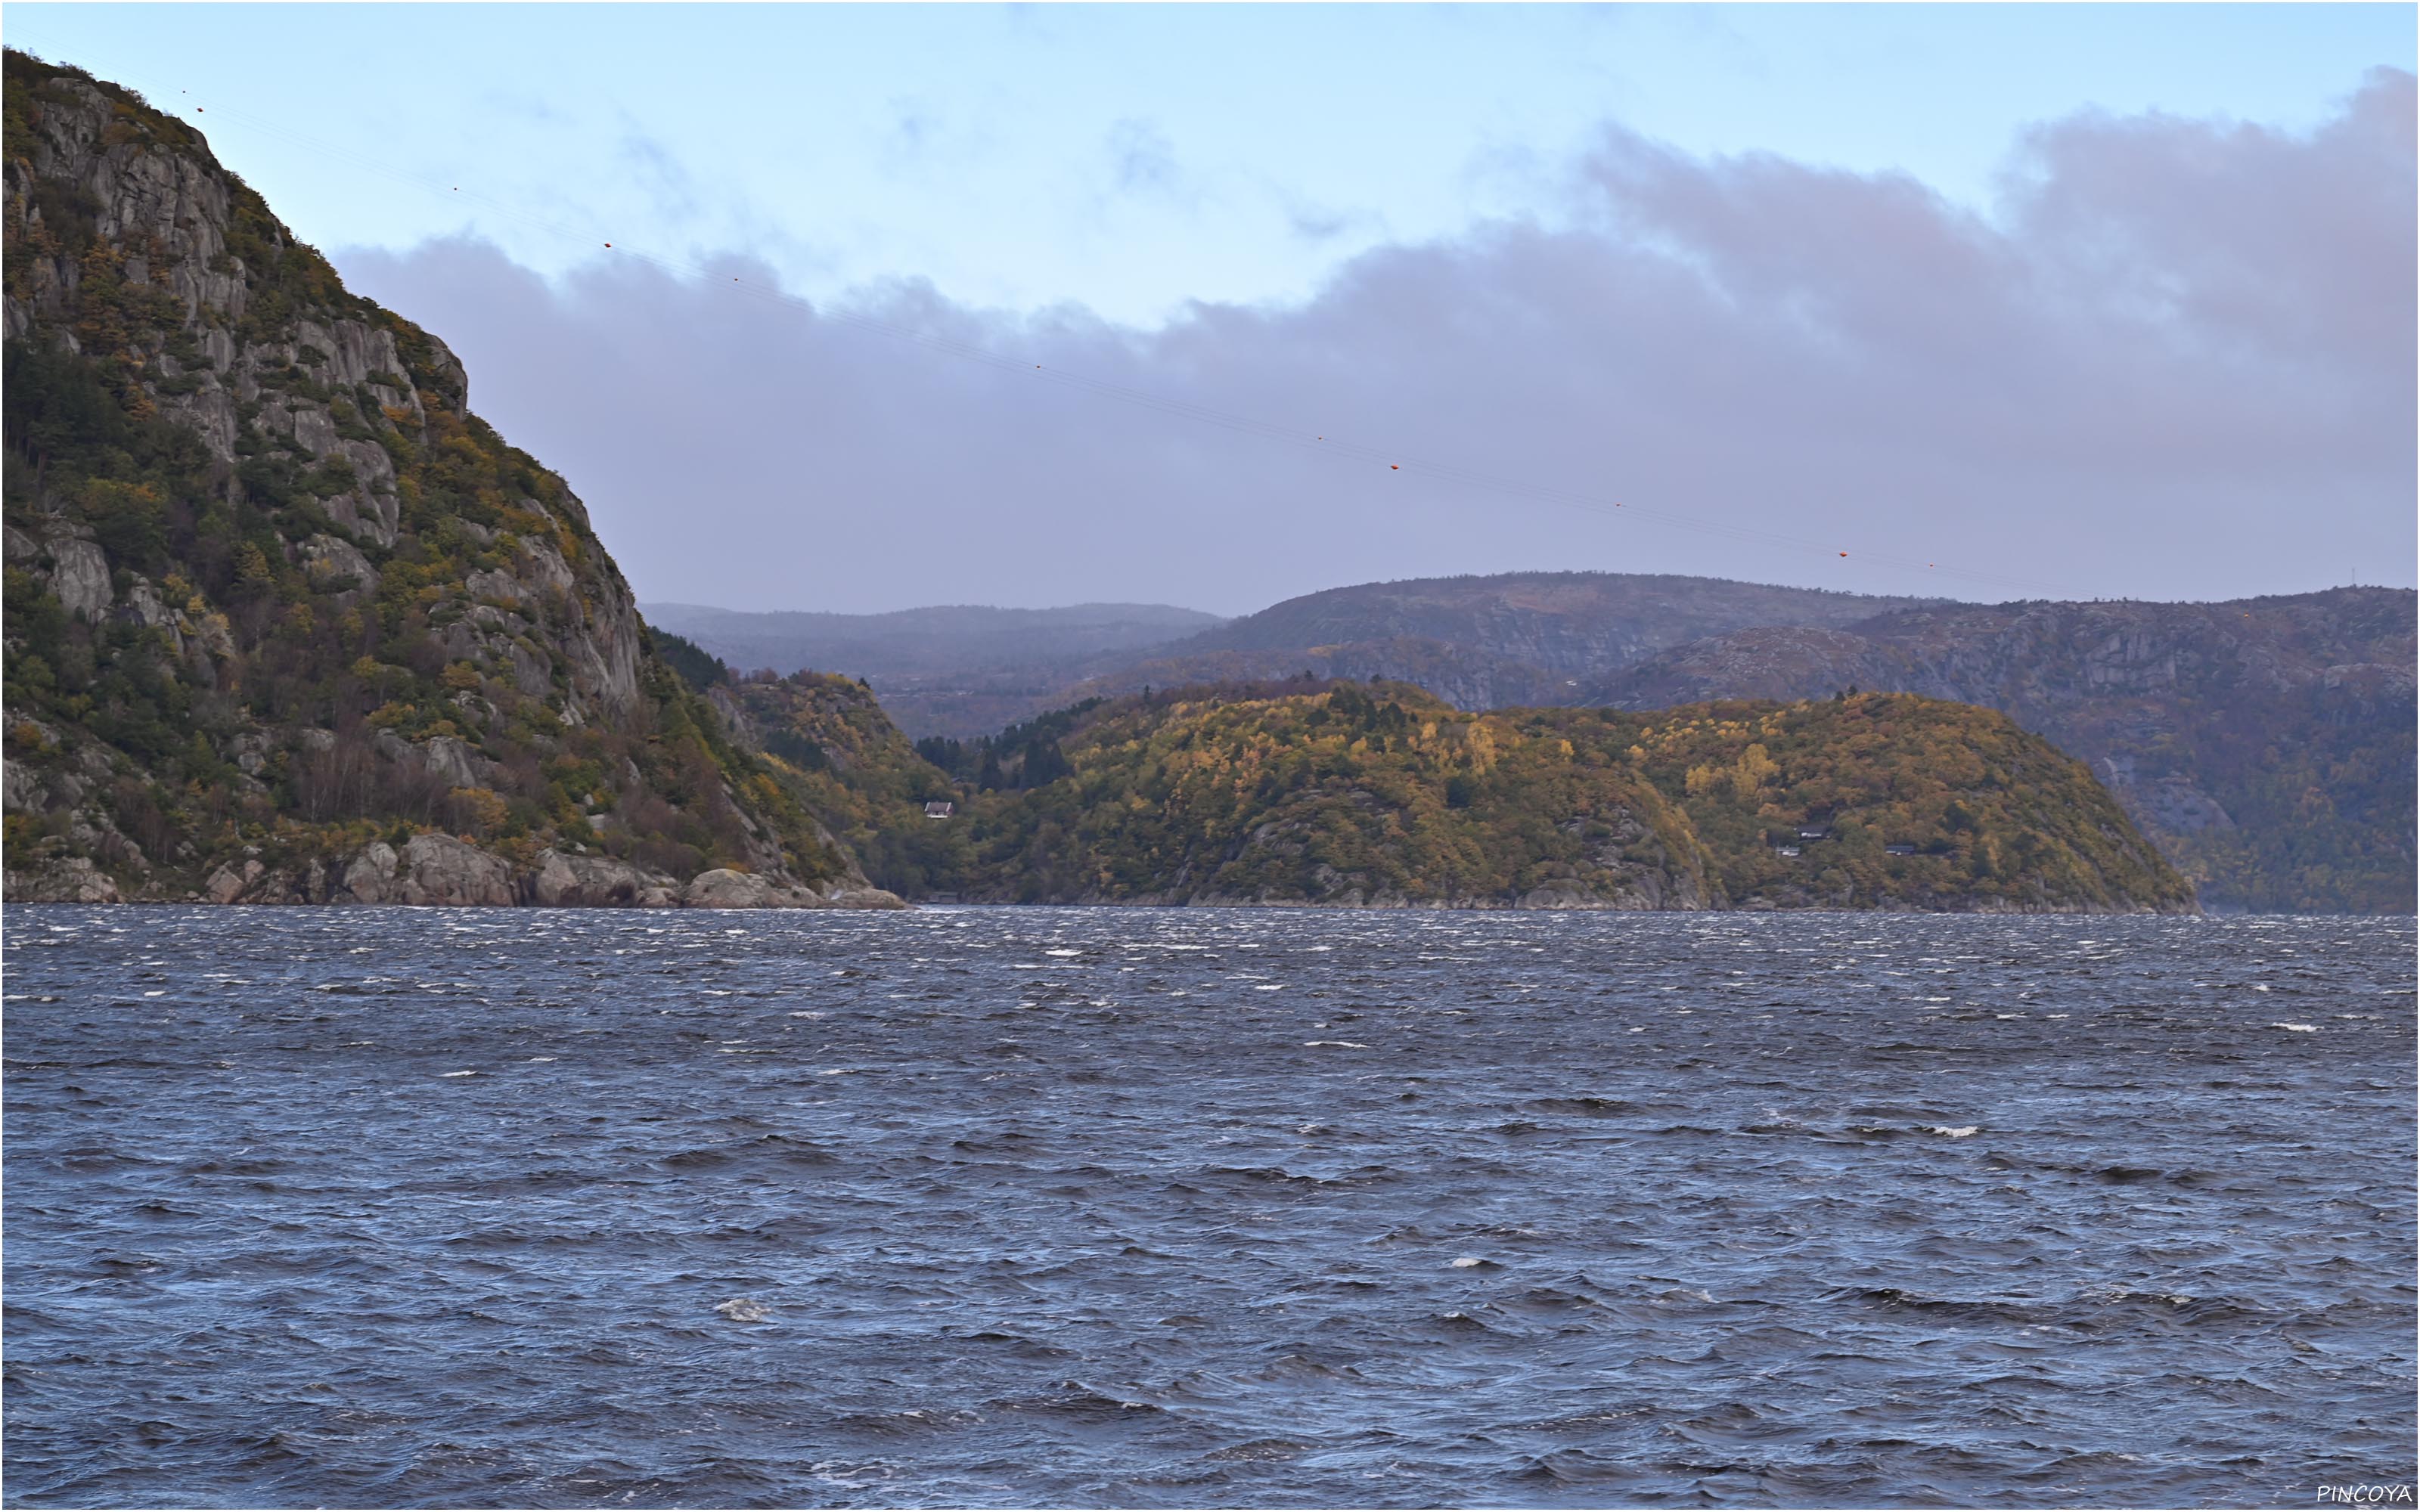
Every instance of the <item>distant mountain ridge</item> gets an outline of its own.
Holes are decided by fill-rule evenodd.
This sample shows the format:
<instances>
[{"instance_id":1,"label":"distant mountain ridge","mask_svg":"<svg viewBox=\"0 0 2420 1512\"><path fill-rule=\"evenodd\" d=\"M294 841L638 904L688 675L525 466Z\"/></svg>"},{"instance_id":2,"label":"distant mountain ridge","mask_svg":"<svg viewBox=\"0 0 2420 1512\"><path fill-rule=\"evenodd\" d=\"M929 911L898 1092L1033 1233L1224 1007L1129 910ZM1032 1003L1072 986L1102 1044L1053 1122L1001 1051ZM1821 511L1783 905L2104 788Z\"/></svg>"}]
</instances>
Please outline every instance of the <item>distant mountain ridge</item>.
<instances>
[{"instance_id":1,"label":"distant mountain ridge","mask_svg":"<svg viewBox=\"0 0 2420 1512\"><path fill-rule=\"evenodd\" d=\"M1419 579L1357 584L1300 595L1193 636L1165 649L1171 657L1204 652L1276 651L1412 638L1450 644L1485 656L1523 662L1558 674L1592 673L1703 636L1756 624L1845 625L1893 610L1946 602L1940 598L1878 596L1685 576L1584 571L1544 571Z\"/></svg>"},{"instance_id":2,"label":"distant mountain ridge","mask_svg":"<svg viewBox=\"0 0 2420 1512\"><path fill-rule=\"evenodd\" d=\"M642 605L650 622L692 639L738 669L826 670L866 677L908 734L970 738L1088 696L1113 696L1145 687L1287 676L1308 670L1319 676L1411 681L1467 710L1575 702L1590 680L1665 648L1722 631L1763 624L1840 625L1939 599L1877 596L1679 576L1592 572L1531 572L1407 579L1321 590L1232 621L1159 605L1087 605L1038 611L938 607L876 615L743 612L672 604Z\"/></svg>"},{"instance_id":3,"label":"distant mountain ridge","mask_svg":"<svg viewBox=\"0 0 2420 1512\"><path fill-rule=\"evenodd\" d=\"M1306 670L1322 676L1411 681L1466 710L1575 702L1590 680L1668 647L1730 629L1764 624L1846 625L1890 610L1943 602L1937 599L1877 596L1672 575L1544 571L1419 579L1350 585L1295 597L1164 646L1131 665L1097 669L1070 693L1109 696L1155 686L1283 675Z\"/></svg>"}]
</instances>

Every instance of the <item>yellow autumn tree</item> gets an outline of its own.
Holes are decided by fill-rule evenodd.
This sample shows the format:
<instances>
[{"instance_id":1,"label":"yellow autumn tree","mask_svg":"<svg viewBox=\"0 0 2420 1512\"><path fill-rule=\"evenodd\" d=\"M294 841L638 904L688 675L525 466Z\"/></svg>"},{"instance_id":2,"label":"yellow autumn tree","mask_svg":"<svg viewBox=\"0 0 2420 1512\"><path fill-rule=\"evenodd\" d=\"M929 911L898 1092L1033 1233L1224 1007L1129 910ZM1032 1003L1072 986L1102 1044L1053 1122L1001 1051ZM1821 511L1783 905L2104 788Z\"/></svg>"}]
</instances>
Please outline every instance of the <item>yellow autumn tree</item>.
<instances>
[{"instance_id":1,"label":"yellow autumn tree","mask_svg":"<svg viewBox=\"0 0 2420 1512\"><path fill-rule=\"evenodd\" d=\"M1744 801L1752 801L1762 787L1779 775L1781 768L1771 757L1767 748L1762 743L1752 743L1745 748L1733 767L1730 778L1735 793Z\"/></svg>"}]
</instances>

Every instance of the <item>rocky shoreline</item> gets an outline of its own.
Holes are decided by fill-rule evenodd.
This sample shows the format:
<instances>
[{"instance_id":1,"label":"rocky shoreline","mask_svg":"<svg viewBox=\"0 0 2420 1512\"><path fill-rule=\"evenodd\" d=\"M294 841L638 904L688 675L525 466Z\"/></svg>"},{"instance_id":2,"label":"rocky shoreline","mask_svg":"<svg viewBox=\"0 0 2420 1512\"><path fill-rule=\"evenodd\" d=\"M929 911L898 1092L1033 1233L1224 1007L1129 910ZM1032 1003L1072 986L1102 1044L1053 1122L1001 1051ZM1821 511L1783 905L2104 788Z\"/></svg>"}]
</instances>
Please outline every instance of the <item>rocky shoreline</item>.
<instances>
[{"instance_id":1,"label":"rocky shoreline","mask_svg":"<svg viewBox=\"0 0 2420 1512\"><path fill-rule=\"evenodd\" d=\"M1465 896L1450 899L1412 899L1391 894L1369 900L1333 899L1315 901L1222 894L1114 897L1097 896L1030 904L1001 896L974 896L958 900L958 906L998 906L1302 909L1342 912L1421 911L1425 912L1826 913L2032 916L2198 916L2204 912L2197 903L2020 902L1998 898L1978 898L1927 905L1898 899L1865 906L1810 898L1801 902L1778 902L1760 896L1740 902L1647 903L1635 898L1607 900L1539 890L1512 899Z\"/></svg>"},{"instance_id":2,"label":"rocky shoreline","mask_svg":"<svg viewBox=\"0 0 2420 1512\"><path fill-rule=\"evenodd\" d=\"M542 851L532 864L520 865L450 836L425 832L397 846L376 841L349 856L271 866L254 855L221 864L195 888L152 884L123 891L115 877L85 857L56 858L6 875L6 902L105 904L149 902L273 905L361 905L693 908L904 909L909 906L893 893L876 887L838 886L818 892L727 867L706 871L686 881L606 856Z\"/></svg>"}]
</instances>

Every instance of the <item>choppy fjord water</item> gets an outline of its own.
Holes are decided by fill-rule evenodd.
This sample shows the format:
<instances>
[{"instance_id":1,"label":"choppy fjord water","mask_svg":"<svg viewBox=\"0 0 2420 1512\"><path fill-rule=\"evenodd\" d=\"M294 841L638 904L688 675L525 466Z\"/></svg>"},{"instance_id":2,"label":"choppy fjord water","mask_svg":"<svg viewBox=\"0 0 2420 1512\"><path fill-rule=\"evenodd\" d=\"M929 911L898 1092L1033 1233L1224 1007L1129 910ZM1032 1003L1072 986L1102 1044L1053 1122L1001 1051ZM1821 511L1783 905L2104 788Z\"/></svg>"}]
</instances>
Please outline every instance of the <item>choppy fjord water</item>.
<instances>
[{"instance_id":1,"label":"choppy fjord water","mask_svg":"<svg viewBox=\"0 0 2420 1512\"><path fill-rule=\"evenodd\" d=\"M7 915L6 1497L13 1504L2312 1504L2317 1485L2413 1477L2413 946L2410 922L968 910L896 915L11 908Z\"/></svg>"}]
</instances>

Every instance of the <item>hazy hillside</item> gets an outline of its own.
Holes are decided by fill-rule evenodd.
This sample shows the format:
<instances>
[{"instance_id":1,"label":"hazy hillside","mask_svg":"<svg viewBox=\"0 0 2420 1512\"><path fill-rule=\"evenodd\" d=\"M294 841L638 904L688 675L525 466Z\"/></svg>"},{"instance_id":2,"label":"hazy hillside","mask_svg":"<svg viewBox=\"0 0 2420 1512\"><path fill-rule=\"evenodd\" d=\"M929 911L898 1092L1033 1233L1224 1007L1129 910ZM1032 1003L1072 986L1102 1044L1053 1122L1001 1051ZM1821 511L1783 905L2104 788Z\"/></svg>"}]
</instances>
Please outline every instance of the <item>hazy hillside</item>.
<instances>
[{"instance_id":1,"label":"hazy hillside","mask_svg":"<svg viewBox=\"0 0 2420 1512\"><path fill-rule=\"evenodd\" d=\"M1296 675L1410 681L1466 709L1575 702L1590 679L1691 639L1755 624L1838 625L1931 600L1886 598L1683 577L1590 573L1525 573L1356 585L1302 596L1232 622L1160 606L1096 605L1052 610L922 609L886 615L745 614L677 605L646 606L649 621L680 631L738 668L816 669L866 676L903 730L967 739L1081 699L1177 685Z\"/></svg>"},{"instance_id":2,"label":"hazy hillside","mask_svg":"<svg viewBox=\"0 0 2420 1512\"><path fill-rule=\"evenodd\" d=\"M1090 604L1043 609L1011 609L974 606L930 607L876 614L738 611L685 604L641 605L648 623L680 633L737 668L785 673L804 670L837 671L851 676L922 675L1032 664L1060 664L1100 655L1159 645L1224 623L1216 616L1167 605Z\"/></svg>"},{"instance_id":3,"label":"hazy hillside","mask_svg":"<svg viewBox=\"0 0 2420 1512\"><path fill-rule=\"evenodd\" d=\"M1207 630L1168 649L1171 656L1220 651L1276 651L1413 638L1445 643L1488 657L1523 662L1563 676L1599 674L1669 646L1742 626L1780 624L1833 626L1937 600L1882 597L1680 576L1575 572L1538 572L1418 579L1354 585L1307 594Z\"/></svg>"},{"instance_id":4,"label":"hazy hillside","mask_svg":"<svg viewBox=\"0 0 2420 1512\"><path fill-rule=\"evenodd\" d=\"M1997 707L2094 766L2136 820L2199 887L2205 905L2245 910L2409 912L2414 908L2414 595L2410 590L2352 589L2211 604L2049 603L1942 607L1885 615L1837 629L1753 628L1684 645L1590 687L1589 701L1636 710L1718 697L1791 699L1825 696L1838 688L1892 689Z\"/></svg>"},{"instance_id":5,"label":"hazy hillside","mask_svg":"<svg viewBox=\"0 0 2420 1512\"><path fill-rule=\"evenodd\" d=\"M1127 665L1099 668L1072 692L1085 696L1221 678L1283 676L1308 669L1316 675L1411 681L1464 709L1575 702L1590 681L1689 640L1755 625L1834 625L1937 600L1881 597L1679 576L1571 572L1537 572L1366 583L1303 595L1176 641Z\"/></svg>"},{"instance_id":6,"label":"hazy hillside","mask_svg":"<svg viewBox=\"0 0 2420 1512\"><path fill-rule=\"evenodd\" d=\"M862 615L813 612L749 612L682 604L643 605L648 622L679 632L739 670L828 671L868 679L897 723L913 734L978 735L1069 700L1067 690L1097 665L1121 663L1137 653L1224 623L1212 614L1163 605L1087 604L1039 610L953 605Z\"/></svg>"},{"instance_id":7,"label":"hazy hillside","mask_svg":"<svg viewBox=\"0 0 2420 1512\"><path fill-rule=\"evenodd\" d=\"M211 153L197 131L119 88L8 52L6 68L6 853L9 899L195 898L268 902L814 903L863 879L771 765L729 742L721 719L659 654L624 580L566 483L470 413L464 371L437 338L347 289Z\"/></svg>"}]
</instances>

